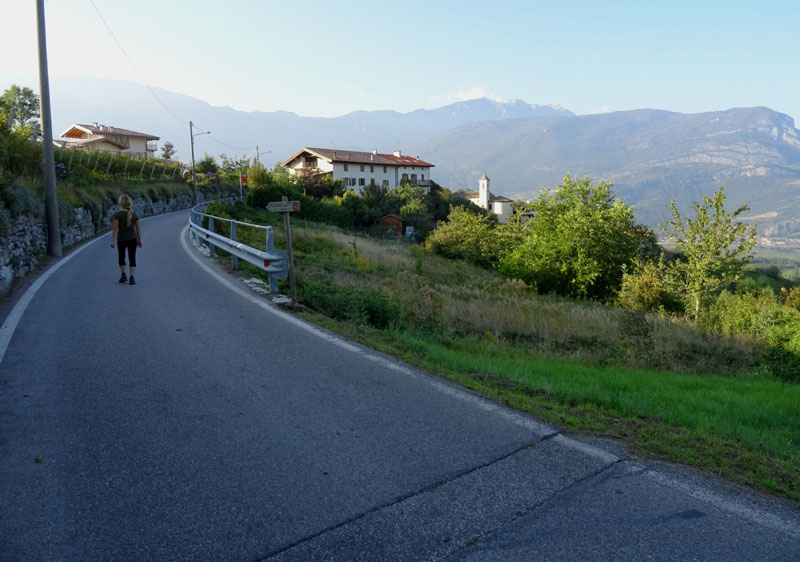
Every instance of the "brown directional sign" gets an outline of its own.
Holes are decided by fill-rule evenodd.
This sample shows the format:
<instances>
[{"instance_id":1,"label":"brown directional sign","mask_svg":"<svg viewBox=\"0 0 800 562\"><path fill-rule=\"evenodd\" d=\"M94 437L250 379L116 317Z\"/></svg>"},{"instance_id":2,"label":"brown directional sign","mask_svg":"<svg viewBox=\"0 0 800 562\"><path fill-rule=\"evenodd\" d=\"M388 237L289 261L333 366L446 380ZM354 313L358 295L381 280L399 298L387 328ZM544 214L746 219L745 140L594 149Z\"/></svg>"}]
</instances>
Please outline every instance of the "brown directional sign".
<instances>
[{"instance_id":1,"label":"brown directional sign","mask_svg":"<svg viewBox=\"0 0 800 562\"><path fill-rule=\"evenodd\" d=\"M300 201L274 201L267 204L267 210L271 212L298 212L300 207Z\"/></svg>"}]
</instances>

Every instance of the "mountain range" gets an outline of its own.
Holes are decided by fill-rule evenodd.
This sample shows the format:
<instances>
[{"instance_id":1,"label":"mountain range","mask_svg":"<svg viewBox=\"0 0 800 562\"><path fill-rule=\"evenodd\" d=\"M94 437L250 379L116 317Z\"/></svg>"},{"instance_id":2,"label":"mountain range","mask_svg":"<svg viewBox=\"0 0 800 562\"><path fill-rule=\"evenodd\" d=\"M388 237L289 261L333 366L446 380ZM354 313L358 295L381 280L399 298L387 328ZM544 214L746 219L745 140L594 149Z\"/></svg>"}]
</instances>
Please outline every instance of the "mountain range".
<instances>
[{"instance_id":1,"label":"mountain range","mask_svg":"<svg viewBox=\"0 0 800 562\"><path fill-rule=\"evenodd\" d=\"M531 200L541 188L555 187L566 173L614 183L614 194L635 207L636 217L654 227L667 218L669 201L673 196L683 212L724 184L730 208L745 204L751 209L746 216L758 221L760 235L775 238L800 238L800 134L790 117L762 106L694 114L648 109L579 116L557 105L532 105L520 100L497 102L486 99L470 100L431 110L421 109L407 113L392 111L356 111L336 118L304 117L287 111L245 112L226 107L214 107L199 99L140 84L87 77L51 79L53 121L56 136L73 123L100 123L153 134L176 145L178 160L190 161L189 119L195 124L195 155L199 160L204 153L253 156L257 145L261 161L270 167L306 145L356 150L387 152L397 149L435 164L431 179L450 189L477 189L478 178L485 173L491 178L491 192L516 199ZM210 129L211 135L196 135Z\"/></svg>"}]
</instances>

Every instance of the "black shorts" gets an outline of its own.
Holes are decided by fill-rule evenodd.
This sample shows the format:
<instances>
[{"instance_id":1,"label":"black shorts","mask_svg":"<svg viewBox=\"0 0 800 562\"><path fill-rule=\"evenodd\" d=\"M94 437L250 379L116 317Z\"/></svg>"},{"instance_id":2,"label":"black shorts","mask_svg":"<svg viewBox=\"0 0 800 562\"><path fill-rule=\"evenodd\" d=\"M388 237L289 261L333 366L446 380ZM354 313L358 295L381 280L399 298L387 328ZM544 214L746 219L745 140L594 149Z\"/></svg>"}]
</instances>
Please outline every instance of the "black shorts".
<instances>
[{"instance_id":1,"label":"black shorts","mask_svg":"<svg viewBox=\"0 0 800 562\"><path fill-rule=\"evenodd\" d=\"M138 239L133 239L131 240L121 241L117 244L119 260L119 266L126 266L125 253L127 248L130 267L136 267L136 252Z\"/></svg>"}]
</instances>

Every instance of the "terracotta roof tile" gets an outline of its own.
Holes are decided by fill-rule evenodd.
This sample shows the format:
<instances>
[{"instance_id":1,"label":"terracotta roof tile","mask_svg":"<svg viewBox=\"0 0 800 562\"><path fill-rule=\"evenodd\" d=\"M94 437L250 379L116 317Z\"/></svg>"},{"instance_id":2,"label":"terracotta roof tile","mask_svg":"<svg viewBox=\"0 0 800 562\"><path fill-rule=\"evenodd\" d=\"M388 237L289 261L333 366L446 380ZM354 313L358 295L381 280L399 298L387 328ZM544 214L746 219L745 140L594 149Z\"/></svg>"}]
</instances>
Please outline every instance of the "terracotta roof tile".
<instances>
[{"instance_id":1,"label":"terracotta roof tile","mask_svg":"<svg viewBox=\"0 0 800 562\"><path fill-rule=\"evenodd\" d=\"M407 156L396 156L392 154L388 154L320 148L307 147L303 150L307 150L332 161L336 162L381 165L434 167L434 165L416 158Z\"/></svg>"}]
</instances>

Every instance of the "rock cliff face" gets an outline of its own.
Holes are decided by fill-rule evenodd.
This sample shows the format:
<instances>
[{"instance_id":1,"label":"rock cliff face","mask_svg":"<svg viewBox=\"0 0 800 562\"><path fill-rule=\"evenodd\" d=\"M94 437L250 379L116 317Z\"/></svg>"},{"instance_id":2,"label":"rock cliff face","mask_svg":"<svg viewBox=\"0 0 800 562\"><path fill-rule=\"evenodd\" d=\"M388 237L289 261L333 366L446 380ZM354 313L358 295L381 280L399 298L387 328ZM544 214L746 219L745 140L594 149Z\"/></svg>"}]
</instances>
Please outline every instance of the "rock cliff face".
<instances>
[{"instance_id":1,"label":"rock cliff face","mask_svg":"<svg viewBox=\"0 0 800 562\"><path fill-rule=\"evenodd\" d=\"M8 292L14 280L24 276L35 268L46 259L47 239L45 220L39 217L18 217L6 236L0 237L0 295ZM111 208L97 224L108 225L99 230L95 228L96 221L89 210L82 208L74 209L75 215L68 220L62 217L62 228L61 236L62 246L66 249L80 242L91 238L110 227L111 216L119 209L115 206ZM144 217L188 208L192 206L193 200L192 195L182 195L169 200L155 202L147 198L137 198L134 202L134 209L140 217Z\"/></svg>"},{"instance_id":2,"label":"rock cliff face","mask_svg":"<svg viewBox=\"0 0 800 562\"><path fill-rule=\"evenodd\" d=\"M434 180L447 187L474 189L480 176L485 172L492 178L492 188L495 193L522 200L533 199L540 188L556 186L566 173L611 182L618 197L635 206L638 219L655 227L668 217L667 207L673 195L681 209L687 210L690 204L724 185L730 207L747 204L758 219L760 233L770 236L782 229L784 235L800 237L800 229L793 226L800 220L800 134L790 117L762 107L757 107L688 115L656 110L642 110L583 116L556 116L472 124L447 132L415 146L413 150L437 165Z\"/></svg>"}]
</instances>

